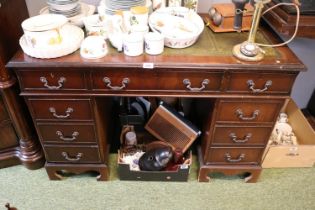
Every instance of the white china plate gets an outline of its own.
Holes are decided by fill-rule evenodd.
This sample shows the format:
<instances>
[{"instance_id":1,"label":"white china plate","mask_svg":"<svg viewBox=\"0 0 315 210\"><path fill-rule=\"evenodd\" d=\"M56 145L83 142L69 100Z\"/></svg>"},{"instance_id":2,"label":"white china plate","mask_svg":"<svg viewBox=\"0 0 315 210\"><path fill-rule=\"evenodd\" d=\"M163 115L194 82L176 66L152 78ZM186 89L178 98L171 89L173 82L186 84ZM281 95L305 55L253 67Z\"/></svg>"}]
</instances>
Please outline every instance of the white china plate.
<instances>
[{"instance_id":1,"label":"white china plate","mask_svg":"<svg viewBox=\"0 0 315 210\"><path fill-rule=\"evenodd\" d=\"M31 46L28 45L25 39L24 35L20 38L19 43L24 53L32 57L39 58L44 58L46 59L51 58L55 58L67 55L75 51L80 48L81 43L84 38L84 33L82 29L78 27L73 25L67 24L62 28L60 32L62 37L63 37L62 43L58 45L55 45L43 48L35 48Z\"/></svg>"},{"instance_id":2,"label":"white china plate","mask_svg":"<svg viewBox=\"0 0 315 210\"><path fill-rule=\"evenodd\" d=\"M90 15L94 14L96 7L93 5L86 4L84 3L80 3L81 5L81 10L80 14L76 15L77 16L69 17L68 19L70 23L77 26L82 27L84 26L83 22L83 18ZM39 13L42 14L49 14L49 6L45 6L47 7L42 8Z\"/></svg>"}]
</instances>

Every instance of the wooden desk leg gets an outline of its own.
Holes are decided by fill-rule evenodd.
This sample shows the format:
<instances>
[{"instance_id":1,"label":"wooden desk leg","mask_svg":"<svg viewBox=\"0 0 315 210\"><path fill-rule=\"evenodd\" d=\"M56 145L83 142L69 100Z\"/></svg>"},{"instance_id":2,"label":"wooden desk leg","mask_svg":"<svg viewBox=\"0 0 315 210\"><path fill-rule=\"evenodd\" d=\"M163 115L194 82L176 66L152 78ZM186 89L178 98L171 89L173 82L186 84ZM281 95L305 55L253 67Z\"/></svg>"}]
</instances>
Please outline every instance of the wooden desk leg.
<instances>
[{"instance_id":1,"label":"wooden desk leg","mask_svg":"<svg viewBox=\"0 0 315 210\"><path fill-rule=\"evenodd\" d=\"M50 180L60 180L64 179L63 173L76 174L81 174L87 172L91 172L91 171L99 173L100 174L96 176L97 181L107 181L109 177L109 173L108 166L105 164L78 164L74 165L66 164L62 164L46 163L45 165L46 171L48 175Z\"/></svg>"},{"instance_id":2,"label":"wooden desk leg","mask_svg":"<svg viewBox=\"0 0 315 210\"><path fill-rule=\"evenodd\" d=\"M210 180L209 174L214 173L221 173L228 176L233 175L245 175L244 180L247 183L256 183L260 175L262 169L260 166L242 165L236 165L238 166L232 165L204 165L201 150L202 149L198 148L199 169L198 180L200 182L209 182Z\"/></svg>"}]
</instances>

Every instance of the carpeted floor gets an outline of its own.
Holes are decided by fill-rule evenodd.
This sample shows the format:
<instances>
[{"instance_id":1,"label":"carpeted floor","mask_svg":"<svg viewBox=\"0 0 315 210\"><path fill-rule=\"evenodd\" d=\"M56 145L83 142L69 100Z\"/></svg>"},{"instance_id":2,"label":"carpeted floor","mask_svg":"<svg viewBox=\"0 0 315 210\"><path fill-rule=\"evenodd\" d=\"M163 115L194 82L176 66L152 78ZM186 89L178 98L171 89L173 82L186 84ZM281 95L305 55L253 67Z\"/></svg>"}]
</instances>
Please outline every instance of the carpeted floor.
<instances>
[{"instance_id":1,"label":"carpeted floor","mask_svg":"<svg viewBox=\"0 0 315 210\"><path fill-rule=\"evenodd\" d=\"M279 169L264 169L258 182L254 184L247 184L237 177L217 177L208 183L198 183L196 180L197 164L194 162L188 182L179 183L171 182L146 182L118 181L117 176L115 163L116 159L116 155L110 155L111 171L110 181L106 182L97 182L95 178L85 174L68 178L62 181L49 181L48 177L45 170L41 169L33 171L28 170L22 166L16 166L0 170L0 210L5 209L4 205L8 202L19 210L139 210L143 209L156 210L213 210L217 209L240 210L253 210L257 209L268 210L286 210L290 209L299 210L315 210L315 167L311 168Z\"/></svg>"}]
</instances>

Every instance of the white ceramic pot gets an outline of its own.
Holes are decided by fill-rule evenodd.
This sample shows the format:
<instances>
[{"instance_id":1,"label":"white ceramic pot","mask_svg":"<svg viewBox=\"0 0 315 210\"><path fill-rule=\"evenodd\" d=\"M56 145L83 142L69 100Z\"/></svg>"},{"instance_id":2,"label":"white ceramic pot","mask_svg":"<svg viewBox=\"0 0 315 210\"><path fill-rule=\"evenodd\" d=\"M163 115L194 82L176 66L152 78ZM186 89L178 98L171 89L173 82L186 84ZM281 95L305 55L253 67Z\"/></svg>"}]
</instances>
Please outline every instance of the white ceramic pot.
<instances>
[{"instance_id":1,"label":"white ceramic pot","mask_svg":"<svg viewBox=\"0 0 315 210\"><path fill-rule=\"evenodd\" d=\"M37 48L44 48L61 44L63 39L62 35L61 35L60 31L64 25L69 21L65 16L56 14L46 14L44 15L40 15L32 17L27 19L22 22L22 26L24 33L26 42L30 47Z\"/></svg>"},{"instance_id":2,"label":"white ceramic pot","mask_svg":"<svg viewBox=\"0 0 315 210\"><path fill-rule=\"evenodd\" d=\"M138 56L142 54L143 54L143 46L144 44L143 37L139 36L136 34L130 33L132 34L125 34L123 37L123 46L124 54L128 56Z\"/></svg>"},{"instance_id":3,"label":"white ceramic pot","mask_svg":"<svg viewBox=\"0 0 315 210\"><path fill-rule=\"evenodd\" d=\"M145 52L148 54L152 55L156 55L161 54L164 50L164 37L160 34L156 32L149 32L151 33L147 33L144 37L145 41Z\"/></svg>"},{"instance_id":4,"label":"white ceramic pot","mask_svg":"<svg viewBox=\"0 0 315 210\"><path fill-rule=\"evenodd\" d=\"M108 21L106 16L97 15L96 13L96 15L92 15L84 18L83 20L85 28L86 31L88 36L92 35L97 36L102 36L105 40L107 37L107 26Z\"/></svg>"}]
</instances>

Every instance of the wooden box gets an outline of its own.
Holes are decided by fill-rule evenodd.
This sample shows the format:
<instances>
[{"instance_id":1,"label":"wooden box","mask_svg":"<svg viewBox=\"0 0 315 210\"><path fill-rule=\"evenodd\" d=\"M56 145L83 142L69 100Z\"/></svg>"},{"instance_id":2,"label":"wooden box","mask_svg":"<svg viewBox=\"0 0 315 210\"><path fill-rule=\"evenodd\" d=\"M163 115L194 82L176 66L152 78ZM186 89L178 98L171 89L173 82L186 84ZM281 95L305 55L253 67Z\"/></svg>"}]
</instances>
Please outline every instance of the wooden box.
<instances>
[{"instance_id":1,"label":"wooden box","mask_svg":"<svg viewBox=\"0 0 315 210\"><path fill-rule=\"evenodd\" d=\"M312 167L315 162L315 132L293 100L290 100L283 111L288 114L289 123L292 127L295 134L297 138L298 145L295 149L294 146L285 146L271 145L266 148L263 160L262 167L265 168L275 168L298 167Z\"/></svg>"},{"instance_id":2,"label":"wooden box","mask_svg":"<svg viewBox=\"0 0 315 210\"><path fill-rule=\"evenodd\" d=\"M128 180L151 181L178 181L183 182L188 180L188 176L190 171L190 169L192 162L192 154L189 150L184 156L185 159L182 164L179 165L172 170L154 171L139 171L131 170L129 164L122 162L123 152L122 154L123 149L121 148L118 152L118 156L117 160L118 166L118 173L120 180ZM155 140L155 138L145 131L136 133L138 143L145 145ZM120 138L120 141L123 142L124 132L134 130L133 126L125 126L122 131Z\"/></svg>"},{"instance_id":3,"label":"wooden box","mask_svg":"<svg viewBox=\"0 0 315 210\"><path fill-rule=\"evenodd\" d=\"M221 15L222 19L221 23L218 25L213 22L215 21L207 21L207 25L215 32L233 32L237 31L232 27L234 26L235 8L234 4L230 3L223 3L221 4L213 4L212 6L216 11L218 13ZM247 11L243 14L242 25L242 30L240 31L249 31L251 26L253 10L254 10L252 6L250 4L246 4L245 8L246 10Z\"/></svg>"}]
</instances>

